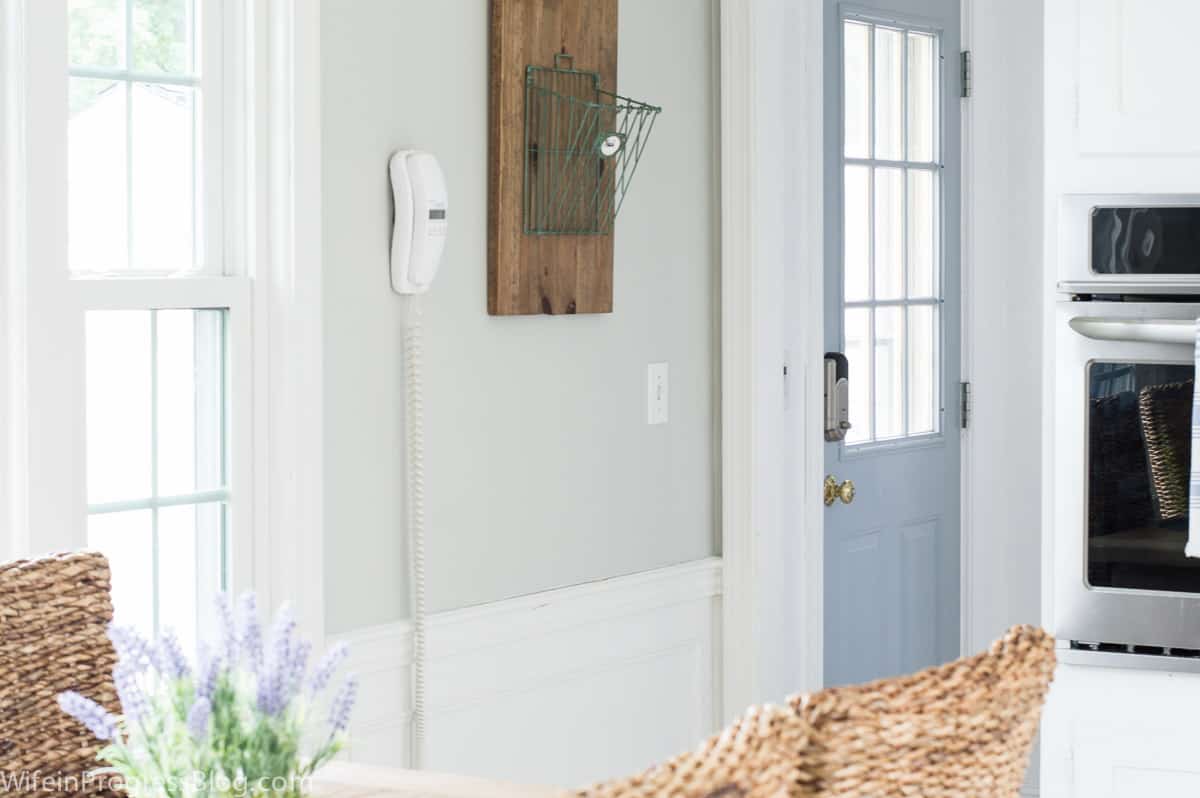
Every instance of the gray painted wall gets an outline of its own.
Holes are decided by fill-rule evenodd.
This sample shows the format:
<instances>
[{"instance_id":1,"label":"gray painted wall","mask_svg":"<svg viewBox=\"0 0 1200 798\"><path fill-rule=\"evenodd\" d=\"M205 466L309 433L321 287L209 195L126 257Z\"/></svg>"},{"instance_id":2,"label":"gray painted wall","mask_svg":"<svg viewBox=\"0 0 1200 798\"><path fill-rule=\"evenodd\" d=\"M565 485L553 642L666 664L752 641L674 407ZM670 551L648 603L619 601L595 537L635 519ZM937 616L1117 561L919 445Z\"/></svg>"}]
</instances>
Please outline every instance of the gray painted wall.
<instances>
[{"instance_id":1,"label":"gray painted wall","mask_svg":"<svg viewBox=\"0 0 1200 798\"><path fill-rule=\"evenodd\" d=\"M391 210L385 162L392 151L409 146L438 154L449 183L451 231L442 270L425 303L429 533L428 579L431 610L449 609L705 557L717 551L717 178L717 34L714 0L626 0L620 7L620 90L665 107L616 227L614 314L576 317L490 318L485 311L488 0L325 0L322 5L322 61L327 623L330 633L401 619L408 611L402 496L402 392L400 300L389 292L388 262ZM666 360L671 368L670 424L652 427L645 424L646 364Z\"/></svg>"}]
</instances>

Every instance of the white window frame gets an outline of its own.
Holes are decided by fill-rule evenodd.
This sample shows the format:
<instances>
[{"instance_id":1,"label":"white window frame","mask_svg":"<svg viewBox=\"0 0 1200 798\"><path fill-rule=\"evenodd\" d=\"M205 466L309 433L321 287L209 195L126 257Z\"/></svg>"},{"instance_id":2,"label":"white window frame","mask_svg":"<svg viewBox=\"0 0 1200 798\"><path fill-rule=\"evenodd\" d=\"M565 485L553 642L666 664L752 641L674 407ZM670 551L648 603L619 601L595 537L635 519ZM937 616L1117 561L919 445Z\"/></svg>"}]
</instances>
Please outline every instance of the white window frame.
<instances>
[{"instance_id":1,"label":"white window frame","mask_svg":"<svg viewBox=\"0 0 1200 798\"><path fill-rule=\"evenodd\" d=\"M221 269L176 276L71 277L67 264L67 0L0 0L3 22L0 133L3 247L0 251L0 414L0 499L6 502L0 528L0 560L86 547L84 384L84 313L99 309L228 308L226 343L229 390L230 586L235 590L253 587L267 605L290 599L303 629L319 646L323 631L322 576L322 472L320 274L319 0L227 0L219 37L209 37L204 63L221 62L220 113L209 115L204 138L215 146L204 180L221 181L223 191L207 193L205 250L223 265Z\"/></svg>"},{"instance_id":2,"label":"white window frame","mask_svg":"<svg viewBox=\"0 0 1200 798\"><path fill-rule=\"evenodd\" d=\"M870 315L867 346L871 373L871 392L867 402L871 418L871 438L861 441L845 441L840 445L843 458L866 455L883 450L906 449L941 444L945 437L944 357L944 261L942 231L945 216L942 194L943 84L944 80L942 54L943 37L941 29L913 18L879 14L850 6L841 6L838 18L838 35L841 41L842 61L839 65L839 196L843 202L840 214L839 299L844 315L840 331L841 351L846 350L845 310L866 309ZM875 158L875 31L880 27L900 31L905 44L910 31L930 35L934 39L933 136L932 161L913 161L908 159L908 47L902 47L901 160ZM878 299L874 295L875 170L879 167L900 169L905 178L902 195L904 212L901 283L904 295L897 299ZM886 307L900 307L905 346L901 369L902 423L906 430L902 435L883 438L876 437L875 310ZM908 257L907 211L908 207L907 173L912 168L933 173L933 191L936 208L932 241L934 262L933 298L908 298L907 293ZM847 166L863 166L869 169L868 189L871 207L868 222L871 258L867 275L873 297L863 300L846 300L845 292L845 176ZM934 371L933 395L935 406L933 432L908 433L909 389L908 309L915 306L931 307L935 310ZM867 125L868 153L866 157L846 156L845 64L844 63L846 23L870 25L868 52L869 97Z\"/></svg>"}]
</instances>

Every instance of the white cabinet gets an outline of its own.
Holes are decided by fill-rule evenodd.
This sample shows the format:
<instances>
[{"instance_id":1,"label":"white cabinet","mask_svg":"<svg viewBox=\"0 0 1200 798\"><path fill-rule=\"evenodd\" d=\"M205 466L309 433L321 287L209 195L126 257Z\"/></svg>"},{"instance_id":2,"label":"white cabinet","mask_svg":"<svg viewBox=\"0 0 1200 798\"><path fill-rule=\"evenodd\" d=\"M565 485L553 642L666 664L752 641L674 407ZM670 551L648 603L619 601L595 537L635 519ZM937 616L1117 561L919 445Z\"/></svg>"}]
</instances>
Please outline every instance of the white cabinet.
<instances>
[{"instance_id":1,"label":"white cabinet","mask_svg":"<svg viewBox=\"0 0 1200 798\"><path fill-rule=\"evenodd\" d=\"M1200 154L1200 104L1194 101L1195 81L1196 33L1200 30L1200 4L1192 0L1089 0L1079 5L1078 94L1079 149L1084 154Z\"/></svg>"},{"instance_id":2,"label":"white cabinet","mask_svg":"<svg viewBox=\"0 0 1200 798\"><path fill-rule=\"evenodd\" d=\"M1046 708L1042 725L1041 798L1194 798L1200 794L1200 674L1139 671L1060 665Z\"/></svg>"}]
</instances>

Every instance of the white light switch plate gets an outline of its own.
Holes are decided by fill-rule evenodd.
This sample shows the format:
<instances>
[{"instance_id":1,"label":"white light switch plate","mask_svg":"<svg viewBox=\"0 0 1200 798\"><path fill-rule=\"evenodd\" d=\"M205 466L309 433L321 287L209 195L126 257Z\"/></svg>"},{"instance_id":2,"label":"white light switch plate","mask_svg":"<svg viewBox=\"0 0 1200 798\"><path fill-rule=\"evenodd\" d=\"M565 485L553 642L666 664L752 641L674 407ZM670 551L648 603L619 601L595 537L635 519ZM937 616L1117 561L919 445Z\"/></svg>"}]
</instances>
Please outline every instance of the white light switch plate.
<instances>
[{"instance_id":1,"label":"white light switch plate","mask_svg":"<svg viewBox=\"0 0 1200 798\"><path fill-rule=\"evenodd\" d=\"M651 425L666 424L669 420L669 364L665 362L649 364L647 368L647 423Z\"/></svg>"}]
</instances>

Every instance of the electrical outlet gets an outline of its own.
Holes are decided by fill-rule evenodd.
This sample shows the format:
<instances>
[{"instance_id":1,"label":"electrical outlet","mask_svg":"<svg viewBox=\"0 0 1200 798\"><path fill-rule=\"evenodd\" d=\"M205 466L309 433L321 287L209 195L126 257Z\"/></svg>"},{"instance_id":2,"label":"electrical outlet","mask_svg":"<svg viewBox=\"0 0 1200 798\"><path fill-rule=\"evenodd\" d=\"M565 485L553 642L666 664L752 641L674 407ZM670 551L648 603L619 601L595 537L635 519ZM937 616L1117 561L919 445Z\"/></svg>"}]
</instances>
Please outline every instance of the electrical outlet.
<instances>
[{"instance_id":1,"label":"electrical outlet","mask_svg":"<svg viewBox=\"0 0 1200 798\"><path fill-rule=\"evenodd\" d=\"M668 423L669 417L669 364L665 362L649 364L647 368L647 423L651 425L664 424Z\"/></svg>"}]
</instances>

